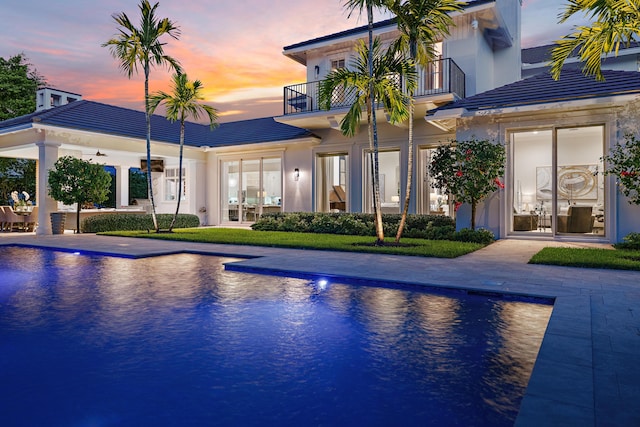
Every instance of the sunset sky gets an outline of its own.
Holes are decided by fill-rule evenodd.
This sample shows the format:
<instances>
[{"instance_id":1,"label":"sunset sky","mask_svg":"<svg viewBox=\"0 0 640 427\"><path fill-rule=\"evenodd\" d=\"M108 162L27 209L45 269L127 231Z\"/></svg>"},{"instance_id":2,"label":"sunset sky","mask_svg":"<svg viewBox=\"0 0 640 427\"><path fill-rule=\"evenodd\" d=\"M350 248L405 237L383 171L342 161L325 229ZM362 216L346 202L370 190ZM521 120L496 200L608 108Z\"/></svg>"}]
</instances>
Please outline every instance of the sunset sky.
<instances>
[{"instance_id":1,"label":"sunset sky","mask_svg":"<svg viewBox=\"0 0 640 427\"><path fill-rule=\"evenodd\" d=\"M304 67L282 55L282 47L320 36L366 24L366 18L355 16L348 19L341 0L212 0L161 0L156 15L161 18L168 17L181 28L180 40L166 39L166 52L179 60L190 79L200 79L204 85L207 102L220 110L221 122L282 114L282 87L305 81ZM118 64L101 45L116 34L117 28L111 14L125 12L137 26L139 13L137 0L3 0L0 4L0 56L6 58L23 52L50 86L80 94L86 99L136 109L143 109L143 76L133 76L130 81L118 68ZM572 24L557 25L557 16L566 2L558 0L524 0L522 12L522 47L528 47L552 42L570 30ZM151 72L151 90L168 89L169 72L159 69Z\"/></svg>"}]
</instances>

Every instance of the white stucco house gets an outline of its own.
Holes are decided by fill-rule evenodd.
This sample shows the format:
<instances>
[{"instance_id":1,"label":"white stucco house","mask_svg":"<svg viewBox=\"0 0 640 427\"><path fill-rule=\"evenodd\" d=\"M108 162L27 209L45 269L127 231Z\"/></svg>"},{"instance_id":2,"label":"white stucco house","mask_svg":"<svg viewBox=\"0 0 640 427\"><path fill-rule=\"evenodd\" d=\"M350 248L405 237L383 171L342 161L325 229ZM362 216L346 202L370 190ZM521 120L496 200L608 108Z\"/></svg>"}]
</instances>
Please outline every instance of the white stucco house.
<instances>
[{"instance_id":1,"label":"white stucco house","mask_svg":"<svg viewBox=\"0 0 640 427\"><path fill-rule=\"evenodd\" d=\"M616 242L629 232L640 230L640 207L629 205L617 190L614 179L603 174L605 166L600 158L628 132L639 132L635 127L640 93L640 74L636 71L609 71L605 82L596 82L568 69L559 81L551 80L541 59L537 66L541 74L530 72L535 67L523 62L520 41L520 2L511 0L475 0L454 16L455 26L448 37L435 45L440 57L420 73L414 128L414 190L410 211L419 214L456 215L459 229L470 224L467 206L454 213L453 202L431 187L427 167L434 148L453 139L488 138L507 147L506 188L495 193L480 207L476 225L490 229L500 238L516 237ZM204 225L249 225L265 212L324 211L371 212L366 123L355 137L345 138L337 129L351 102L337 91L330 111L318 108L318 84L333 68L348 67L355 54L355 42L368 36L365 26L285 46L282 54L307 67L307 81L284 87L283 115L223 124L213 132L205 125L191 123L187 126L182 210L199 215ZM59 156L69 154L109 165L115 172L117 208L130 205L129 172L138 170L145 155L144 113L80 99L79 95L54 90L38 97L58 100L58 106L0 123L0 156L38 159L39 234L50 233L48 213L60 207L43 192L48 170ZM382 204L384 213L399 213L406 183L408 151L406 126L389 124L383 111L378 112ZM153 175L158 212L174 211L179 125L154 115L152 125L152 155L161 165ZM393 19L375 24L375 35L388 44L398 35Z\"/></svg>"}]
</instances>

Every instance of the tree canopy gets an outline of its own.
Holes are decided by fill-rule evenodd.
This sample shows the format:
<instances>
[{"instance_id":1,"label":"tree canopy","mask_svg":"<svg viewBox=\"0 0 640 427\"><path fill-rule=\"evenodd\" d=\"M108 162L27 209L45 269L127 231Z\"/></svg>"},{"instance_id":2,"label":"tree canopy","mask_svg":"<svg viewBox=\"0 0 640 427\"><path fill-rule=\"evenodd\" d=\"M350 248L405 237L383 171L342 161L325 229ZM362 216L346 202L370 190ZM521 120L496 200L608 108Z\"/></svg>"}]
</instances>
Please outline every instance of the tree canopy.
<instances>
[{"instance_id":1,"label":"tree canopy","mask_svg":"<svg viewBox=\"0 0 640 427\"><path fill-rule=\"evenodd\" d=\"M54 168L49 171L48 185L49 183L49 195L56 200L68 205L77 203L77 212L79 213L83 204L88 202L101 203L107 200L110 189L111 175L105 170L103 165L97 164L70 156L64 156L55 161ZM80 215L77 215L77 225L76 230L80 233Z\"/></svg>"},{"instance_id":2,"label":"tree canopy","mask_svg":"<svg viewBox=\"0 0 640 427\"><path fill-rule=\"evenodd\" d=\"M429 173L434 180L433 187L449 192L456 200L456 210L461 203L469 203L472 208L471 228L475 230L475 220L476 206L490 194L505 186L500 179L504 174L505 150L503 145L493 143L487 140L469 140L467 141L453 141L446 145L439 146L436 150L429 166Z\"/></svg>"},{"instance_id":3,"label":"tree canopy","mask_svg":"<svg viewBox=\"0 0 640 427\"><path fill-rule=\"evenodd\" d=\"M563 65L567 58L576 52L583 65L582 69L584 74L594 76L599 80L604 80L601 65L603 56L613 52L616 56L621 45L628 47L630 43L640 39L640 0L569 0L565 10L559 17L559 22L563 23L575 16L585 15L592 21L590 25L573 27L573 32L557 41L557 46L552 50L551 73L554 79L559 79Z\"/></svg>"},{"instance_id":4,"label":"tree canopy","mask_svg":"<svg viewBox=\"0 0 640 427\"><path fill-rule=\"evenodd\" d=\"M36 107L36 90L40 87L45 85L46 81L28 61L23 52L7 59L0 57L0 121L16 117L34 112Z\"/></svg>"}]
</instances>

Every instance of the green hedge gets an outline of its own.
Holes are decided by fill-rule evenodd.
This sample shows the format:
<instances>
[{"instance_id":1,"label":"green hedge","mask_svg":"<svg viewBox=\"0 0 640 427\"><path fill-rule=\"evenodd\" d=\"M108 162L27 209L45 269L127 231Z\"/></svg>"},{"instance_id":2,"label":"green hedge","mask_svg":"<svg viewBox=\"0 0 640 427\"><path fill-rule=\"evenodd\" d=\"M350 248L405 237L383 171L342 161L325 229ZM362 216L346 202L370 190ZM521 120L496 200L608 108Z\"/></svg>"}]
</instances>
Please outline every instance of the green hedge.
<instances>
[{"instance_id":1,"label":"green hedge","mask_svg":"<svg viewBox=\"0 0 640 427\"><path fill-rule=\"evenodd\" d=\"M110 231L127 231L150 230L154 230L152 214L124 214L107 214L92 216L85 219L81 222L81 232L94 233ZM189 214L178 214L174 228L191 228L200 226L200 221L197 215ZM174 214L156 214L160 229L168 229Z\"/></svg>"},{"instance_id":2,"label":"green hedge","mask_svg":"<svg viewBox=\"0 0 640 427\"><path fill-rule=\"evenodd\" d=\"M286 231L350 235L375 236L374 214L356 213L318 213L296 212L294 213L271 213L265 214L251 226L254 230L269 231ZM455 233L455 223L452 218L441 215L413 215L407 215L407 220L403 234L404 237L437 240L453 240ZM384 214L383 219L384 231L386 236L395 236L401 218L401 214Z\"/></svg>"}]
</instances>

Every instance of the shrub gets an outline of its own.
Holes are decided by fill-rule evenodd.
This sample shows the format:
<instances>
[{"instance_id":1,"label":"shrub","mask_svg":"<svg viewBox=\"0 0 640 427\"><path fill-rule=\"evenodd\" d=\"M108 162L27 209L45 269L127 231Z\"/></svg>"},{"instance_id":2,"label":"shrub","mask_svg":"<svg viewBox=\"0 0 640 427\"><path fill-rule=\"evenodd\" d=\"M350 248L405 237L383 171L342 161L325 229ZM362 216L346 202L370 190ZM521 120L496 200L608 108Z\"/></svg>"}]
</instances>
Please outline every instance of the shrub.
<instances>
[{"instance_id":1,"label":"shrub","mask_svg":"<svg viewBox=\"0 0 640 427\"><path fill-rule=\"evenodd\" d=\"M613 245L616 249L627 250L640 250L640 233L632 232L623 238L623 242L618 243Z\"/></svg>"},{"instance_id":2,"label":"shrub","mask_svg":"<svg viewBox=\"0 0 640 427\"><path fill-rule=\"evenodd\" d=\"M269 231L285 231L369 236L375 236L374 214L360 213L312 213L299 212L295 213L273 213L265 214L251 226L254 230ZM455 223L452 218L440 215L408 215L404 233L405 237L439 240L451 240L455 231ZM384 230L386 235L395 235L401 218L401 214L384 214Z\"/></svg>"},{"instance_id":3,"label":"shrub","mask_svg":"<svg viewBox=\"0 0 640 427\"><path fill-rule=\"evenodd\" d=\"M475 230L465 228L453 234L453 240L458 241L474 243L484 244L486 245L491 243L495 240L495 236L491 231L484 229L480 228Z\"/></svg>"},{"instance_id":4,"label":"shrub","mask_svg":"<svg viewBox=\"0 0 640 427\"><path fill-rule=\"evenodd\" d=\"M125 231L154 230L152 216L149 214L107 214L92 216L87 218L82 221L81 228L83 232L93 233L111 231ZM199 226L200 221L197 215L189 214L178 214L174 228L190 228ZM173 217L173 214L158 214L157 218L160 229L168 229Z\"/></svg>"}]
</instances>

